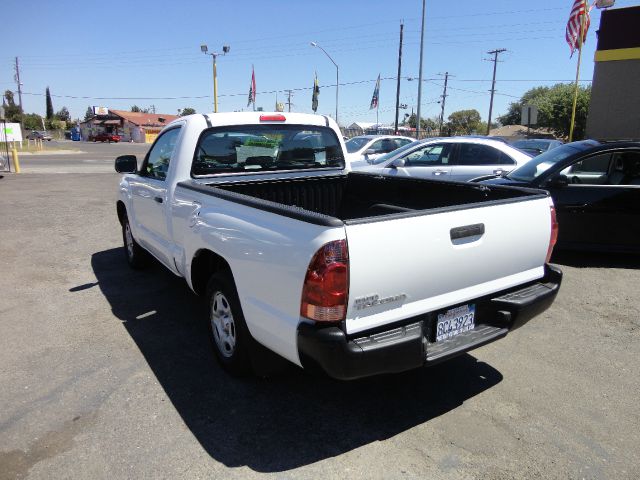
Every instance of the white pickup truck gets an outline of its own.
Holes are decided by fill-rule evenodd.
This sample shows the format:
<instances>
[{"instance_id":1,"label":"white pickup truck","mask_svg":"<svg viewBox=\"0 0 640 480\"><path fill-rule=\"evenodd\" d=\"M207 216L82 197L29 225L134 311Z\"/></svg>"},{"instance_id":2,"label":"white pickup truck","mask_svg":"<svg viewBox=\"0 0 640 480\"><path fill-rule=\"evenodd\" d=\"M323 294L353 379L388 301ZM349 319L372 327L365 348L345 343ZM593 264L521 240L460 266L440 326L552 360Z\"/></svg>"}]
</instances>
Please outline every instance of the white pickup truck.
<instances>
[{"instance_id":1,"label":"white pickup truck","mask_svg":"<svg viewBox=\"0 0 640 480\"><path fill-rule=\"evenodd\" d=\"M176 275L184 277L195 293L206 296L212 345L223 367L231 373L248 373L255 350L264 347L300 366L319 368L334 378L347 379L407 370L446 359L501 338L550 306L558 291L563 273L548 263L557 235L554 207L544 191L395 177L349 171L340 130L332 119L320 115L249 112L186 116L166 125L139 166L135 156L126 155L116 158L116 170L122 174L116 211L122 226L126 257L132 268L142 267L150 253Z\"/></svg>"}]
</instances>

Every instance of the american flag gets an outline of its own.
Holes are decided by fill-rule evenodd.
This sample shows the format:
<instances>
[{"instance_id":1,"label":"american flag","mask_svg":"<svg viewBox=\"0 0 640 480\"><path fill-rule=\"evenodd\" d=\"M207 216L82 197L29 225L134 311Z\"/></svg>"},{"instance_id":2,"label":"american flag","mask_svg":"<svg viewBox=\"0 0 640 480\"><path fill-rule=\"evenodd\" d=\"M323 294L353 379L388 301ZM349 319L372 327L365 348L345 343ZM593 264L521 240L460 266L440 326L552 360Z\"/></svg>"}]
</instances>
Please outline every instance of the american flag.
<instances>
[{"instance_id":1,"label":"american flag","mask_svg":"<svg viewBox=\"0 0 640 480\"><path fill-rule=\"evenodd\" d=\"M370 109L374 109L378 107L379 101L380 79L380 75L379 73L376 83L372 97L372 99L370 105Z\"/></svg>"},{"instance_id":2,"label":"american flag","mask_svg":"<svg viewBox=\"0 0 640 480\"><path fill-rule=\"evenodd\" d=\"M253 103L254 107L254 111L255 109L256 95L256 88L255 75L254 70L252 65L252 75L248 99L247 107Z\"/></svg>"},{"instance_id":3,"label":"american flag","mask_svg":"<svg viewBox=\"0 0 640 480\"><path fill-rule=\"evenodd\" d=\"M588 0L575 0L569 18L566 29L566 40L569 45L572 57L576 49L580 48L580 33L582 27L582 44L586 39L588 30L590 25L590 21L588 4ZM580 25L584 18L584 24Z\"/></svg>"}]
</instances>

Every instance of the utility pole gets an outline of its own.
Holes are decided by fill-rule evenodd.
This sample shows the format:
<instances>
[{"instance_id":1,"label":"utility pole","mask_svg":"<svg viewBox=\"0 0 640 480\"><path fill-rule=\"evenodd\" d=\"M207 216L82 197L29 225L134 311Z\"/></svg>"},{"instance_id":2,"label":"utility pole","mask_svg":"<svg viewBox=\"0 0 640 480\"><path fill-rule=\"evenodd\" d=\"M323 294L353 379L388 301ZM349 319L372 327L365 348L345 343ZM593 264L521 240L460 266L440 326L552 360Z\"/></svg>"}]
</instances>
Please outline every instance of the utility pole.
<instances>
[{"instance_id":1,"label":"utility pole","mask_svg":"<svg viewBox=\"0 0 640 480\"><path fill-rule=\"evenodd\" d=\"M493 72L493 76L491 92L490 106L487 127L486 135L488 136L490 132L491 127L492 113L493 104L495 89L496 74L498 59L498 55L506 51L506 49L497 49L492 51L486 52L489 54L494 56L493 60L489 60L494 63Z\"/></svg>"},{"instance_id":2,"label":"utility pole","mask_svg":"<svg viewBox=\"0 0 640 480\"><path fill-rule=\"evenodd\" d=\"M397 85L396 99L395 120L394 132L397 136L398 132L398 128L399 106L400 90L401 72L402 58L403 36L403 21L401 21L400 26L400 36L399 47L398 62Z\"/></svg>"},{"instance_id":3,"label":"utility pole","mask_svg":"<svg viewBox=\"0 0 640 480\"><path fill-rule=\"evenodd\" d=\"M442 98L441 103L441 112L439 124L439 135L442 136L442 133L444 117L445 106L447 94L447 89L449 74L448 72L445 72L445 79L443 93L441 97Z\"/></svg>"},{"instance_id":4,"label":"utility pole","mask_svg":"<svg viewBox=\"0 0 640 480\"><path fill-rule=\"evenodd\" d=\"M19 101L20 113L20 119L21 129L23 126L23 109L21 91L21 87L22 85L20 81L19 61L18 57L15 57L15 72L16 70L15 79L17 85Z\"/></svg>"},{"instance_id":5,"label":"utility pole","mask_svg":"<svg viewBox=\"0 0 640 480\"><path fill-rule=\"evenodd\" d=\"M287 101L286 103L288 107L288 112L291 112L291 106L293 105L291 101L293 94L292 90L285 90L287 94Z\"/></svg>"},{"instance_id":6,"label":"utility pole","mask_svg":"<svg viewBox=\"0 0 640 480\"><path fill-rule=\"evenodd\" d=\"M423 54L424 36L425 7L425 0L422 0L422 14L421 29L420 50L419 71L418 94L417 114L416 123L416 139L419 139L420 132L421 114L421 101L422 79Z\"/></svg>"}]
</instances>

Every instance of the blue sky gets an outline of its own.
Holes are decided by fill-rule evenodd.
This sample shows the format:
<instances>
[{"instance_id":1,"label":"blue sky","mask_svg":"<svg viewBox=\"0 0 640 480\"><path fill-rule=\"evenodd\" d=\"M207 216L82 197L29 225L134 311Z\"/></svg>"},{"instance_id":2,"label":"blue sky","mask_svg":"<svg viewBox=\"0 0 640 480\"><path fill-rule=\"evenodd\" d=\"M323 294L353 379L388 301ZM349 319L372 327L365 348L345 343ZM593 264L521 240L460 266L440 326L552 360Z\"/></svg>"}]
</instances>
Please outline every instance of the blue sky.
<instances>
[{"instance_id":1,"label":"blue sky","mask_svg":"<svg viewBox=\"0 0 640 480\"><path fill-rule=\"evenodd\" d=\"M228 56L218 58L219 111L246 109L252 64L256 73L257 105L272 111L276 100L284 101L284 90L293 89L293 111L311 112L311 94L314 72L318 74L321 90L318 113L335 114L335 67L320 50L309 45L314 40L332 56L340 68L339 115L341 124L376 120L376 111L368 109L378 73L383 78L380 91L380 122L392 122L394 117L399 23L405 22L402 76L418 78L421 0L322 1L282 0L268 2L218 0L81 2L32 0L26 10L24 1L4 0L3 49L0 53L0 90L17 90L13 77L14 57L20 57L24 111L45 114L45 87L50 86L55 111L66 105L73 117L83 117L87 106L96 105L127 110L134 104L143 107L154 105L158 113L177 113L178 108L191 107L202 113L213 111L211 59L200 52L200 44L207 43L210 50L221 51L223 44L232 47ZM445 116L456 110L474 108L487 120L492 65L486 52L500 47L508 50L499 58L494 116L504 113L510 103L531 87L574 80L577 54L571 59L563 35L573 0L539 0L535 2L456 0L427 0L423 73L422 114L425 118L439 115L444 71L451 73ZM594 9L591 27L583 55L581 79L591 80L600 12ZM418 81L401 80L401 103L416 108ZM637 0L617 0L616 8L637 5Z\"/></svg>"}]
</instances>

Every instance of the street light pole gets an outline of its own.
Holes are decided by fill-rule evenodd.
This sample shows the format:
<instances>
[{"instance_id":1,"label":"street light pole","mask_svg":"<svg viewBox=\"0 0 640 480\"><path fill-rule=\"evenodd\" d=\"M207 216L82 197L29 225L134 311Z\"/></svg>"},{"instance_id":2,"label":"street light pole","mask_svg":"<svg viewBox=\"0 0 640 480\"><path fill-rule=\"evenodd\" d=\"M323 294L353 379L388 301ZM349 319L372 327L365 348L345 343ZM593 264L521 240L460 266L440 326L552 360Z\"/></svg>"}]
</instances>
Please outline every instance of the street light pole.
<instances>
[{"instance_id":1,"label":"street light pole","mask_svg":"<svg viewBox=\"0 0 640 480\"><path fill-rule=\"evenodd\" d=\"M217 63L216 61L219 54L218 52L213 52L209 53L207 45L203 44L200 48L203 53L207 54L212 56L213 72L213 85L214 107L214 113L218 113L217 88ZM223 46L223 55L229 52L230 48L229 46Z\"/></svg>"},{"instance_id":2,"label":"street light pole","mask_svg":"<svg viewBox=\"0 0 640 480\"><path fill-rule=\"evenodd\" d=\"M338 122L338 109L339 87L339 68L337 64L329 54L319 45L315 42L311 42L310 45L321 49L334 65L336 68L336 97L335 118L337 124Z\"/></svg>"},{"instance_id":3,"label":"street light pole","mask_svg":"<svg viewBox=\"0 0 640 480\"><path fill-rule=\"evenodd\" d=\"M417 108L416 129L416 139L420 140L421 114L422 88L423 53L424 39L425 4L425 0L422 0L422 15L421 26L420 49L419 69L418 90Z\"/></svg>"}]
</instances>

